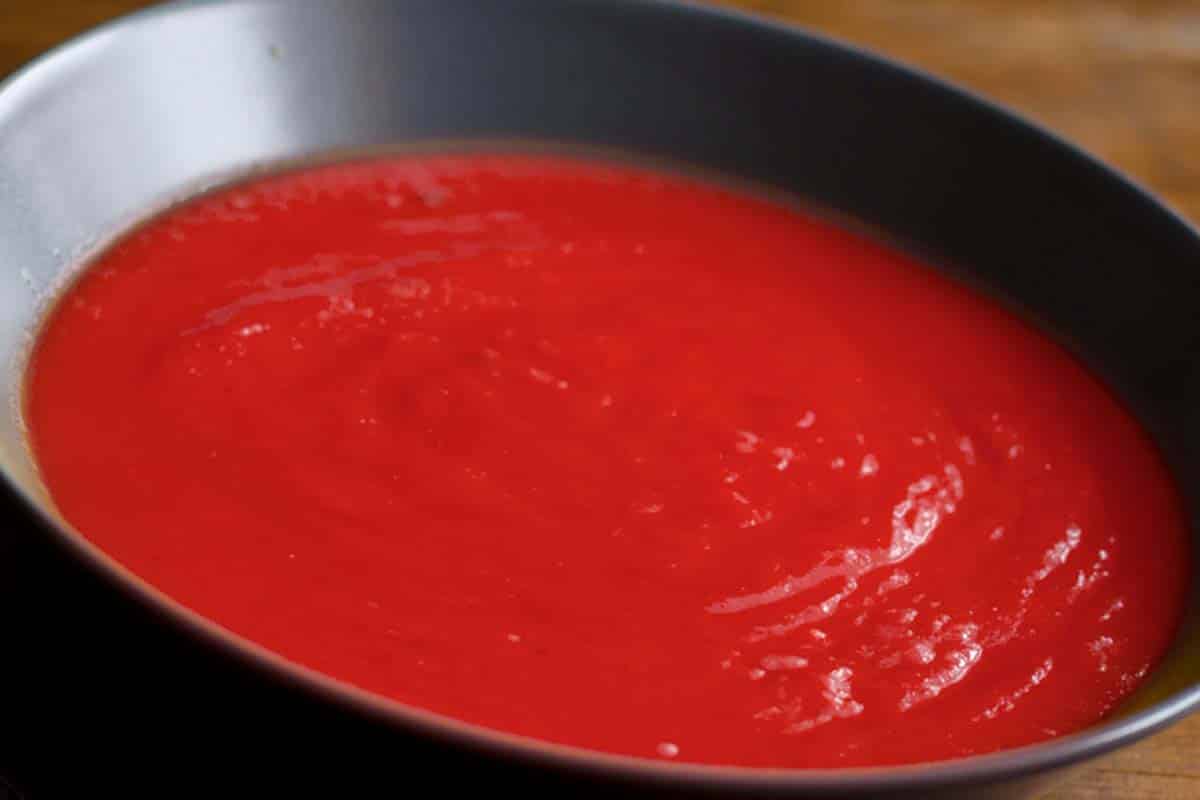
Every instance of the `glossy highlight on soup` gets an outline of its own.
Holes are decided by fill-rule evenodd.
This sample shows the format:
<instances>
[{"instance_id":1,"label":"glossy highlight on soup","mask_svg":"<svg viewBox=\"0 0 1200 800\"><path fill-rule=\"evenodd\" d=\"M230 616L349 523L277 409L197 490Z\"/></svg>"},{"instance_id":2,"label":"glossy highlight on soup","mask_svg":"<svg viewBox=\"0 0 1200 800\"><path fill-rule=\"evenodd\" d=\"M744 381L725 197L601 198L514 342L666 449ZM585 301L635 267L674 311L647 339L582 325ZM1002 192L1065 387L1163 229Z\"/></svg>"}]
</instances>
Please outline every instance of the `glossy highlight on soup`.
<instances>
[{"instance_id":1,"label":"glossy highlight on soup","mask_svg":"<svg viewBox=\"0 0 1200 800\"><path fill-rule=\"evenodd\" d=\"M781 204L688 177L579 158L501 153L399 156L317 166L255 179L190 201L154 219L101 254L51 311L29 364L25 413L41 474L62 516L113 558L179 602L249 640L346 683L467 722L548 741L649 759L790 768L890 765L966 756L1044 740L1094 723L1115 709L1166 651L1182 610L1190 557L1179 497L1148 436L1096 380L1057 345L993 303L904 255Z\"/></svg>"}]
</instances>

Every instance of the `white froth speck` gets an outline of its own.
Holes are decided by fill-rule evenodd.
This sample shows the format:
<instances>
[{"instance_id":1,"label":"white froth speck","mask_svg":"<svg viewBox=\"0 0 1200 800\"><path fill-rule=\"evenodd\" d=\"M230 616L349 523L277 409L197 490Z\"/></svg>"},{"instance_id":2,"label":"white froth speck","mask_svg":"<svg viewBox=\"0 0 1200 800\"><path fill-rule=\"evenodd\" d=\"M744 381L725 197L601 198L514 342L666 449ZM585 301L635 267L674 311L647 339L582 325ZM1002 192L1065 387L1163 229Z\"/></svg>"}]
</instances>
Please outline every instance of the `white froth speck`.
<instances>
[{"instance_id":1,"label":"white froth speck","mask_svg":"<svg viewBox=\"0 0 1200 800\"><path fill-rule=\"evenodd\" d=\"M860 477L867 477L875 475L879 470L879 463L876 457L872 454L868 453L862 460L859 472Z\"/></svg>"},{"instance_id":2,"label":"white froth speck","mask_svg":"<svg viewBox=\"0 0 1200 800\"><path fill-rule=\"evenodd\" d=\"M784 671L801 669L808 666L808 660L802 657L793 655L769 655L762 658L760 662L761 667L768 671Z\"/></svg>"},{"instance_id":3,"label":"white froth speck","mask_svg":"<svg viewBox=\"0 0 1200 800\"><path fill-rule=\"evenodd\" d=\"M753 433L748 431L737 431L739 441L735 444L735 448L738 452L747 454L752 453L756 450L757 446L760 441L760 437Z\"/></svg>"}]
</instances>

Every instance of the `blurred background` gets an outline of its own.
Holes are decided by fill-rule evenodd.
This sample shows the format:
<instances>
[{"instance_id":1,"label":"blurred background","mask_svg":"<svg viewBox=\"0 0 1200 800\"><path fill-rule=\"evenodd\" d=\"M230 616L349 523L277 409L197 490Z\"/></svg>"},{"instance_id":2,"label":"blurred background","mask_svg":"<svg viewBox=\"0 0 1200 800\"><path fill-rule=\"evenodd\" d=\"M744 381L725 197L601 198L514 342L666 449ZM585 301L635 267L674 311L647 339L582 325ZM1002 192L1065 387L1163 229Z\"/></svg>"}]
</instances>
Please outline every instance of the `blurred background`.
<instances>
[{"instance_id":1,"label":"blurred background","mask_svg":"<svg viewBox=\"0 0 1200 800\"><path fill-rule=\"evenodd\" d=\"M711 4L735 7L796 23L869 48L954 81L1006 105L1062 135L1146 185L1194 222L1200 222L1200 0L705 0ZM1193 800L1200 797L1200 720L1199 716L1082 772L1046 800ZM74 34L126 12L152 5L144 0L0 0L0 78Z\"/></svg>"}]
</instances>

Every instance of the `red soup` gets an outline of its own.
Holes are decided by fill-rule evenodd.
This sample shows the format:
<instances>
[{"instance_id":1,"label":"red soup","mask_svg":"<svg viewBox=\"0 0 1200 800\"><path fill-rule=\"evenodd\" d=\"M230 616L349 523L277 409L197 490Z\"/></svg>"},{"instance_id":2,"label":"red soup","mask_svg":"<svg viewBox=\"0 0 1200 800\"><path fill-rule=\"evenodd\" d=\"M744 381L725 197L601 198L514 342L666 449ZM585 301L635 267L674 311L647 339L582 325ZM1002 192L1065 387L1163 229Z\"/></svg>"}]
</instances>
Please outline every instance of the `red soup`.
<instances>
[{"instance_id":1,"label":"red soup","mask_svg":"<svg viewBox=\"0 0 1200 800\"><path fill-rule=\"evenodd\" d=\"M59 511L95 545L182 604L291 660L389 698L491 728L597 750L691 762L800 768L895 764L965 756L1043 740L1099 721L1132 691L1167 648L1182 610L1190 557L1179 498L1154 446L1128 413L1067 353L994 304L903 255L778 204L683 177L553 156L476 155L369 160L269 176L199 198L157 218L105 251L59 301L40 336L28 371L26 412L37 461Z\"/></svg>"}]
</instances>

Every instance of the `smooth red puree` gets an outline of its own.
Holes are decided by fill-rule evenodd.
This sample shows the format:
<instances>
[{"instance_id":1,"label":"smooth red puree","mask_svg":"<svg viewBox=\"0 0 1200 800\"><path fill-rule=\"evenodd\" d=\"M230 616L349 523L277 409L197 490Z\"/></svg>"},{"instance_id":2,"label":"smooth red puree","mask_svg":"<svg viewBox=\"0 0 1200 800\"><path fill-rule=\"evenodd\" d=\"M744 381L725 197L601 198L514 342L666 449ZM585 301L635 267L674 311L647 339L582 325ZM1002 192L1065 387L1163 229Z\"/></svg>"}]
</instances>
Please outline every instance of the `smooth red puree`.
<instances>
[{"instance_id":1,"label":"smooth red puree","mask_svg":"<svg viewBox=\"0 0 1200 800\"><path fill-rule=\"evenodd\" d=\"M188 607L286 657L362 688L477 724L567 744L645 757L740 765L828 767L947 759L1041 740L1095 723L1125 697L1164 653L1183 606L1189 554L1178 498L1155 450L1135 421L1069 355L991 303L902 255L787 208L683 177L558 157L470 156L378 159L279 174L202 197L156 219L106 251L64 296L41 333L28 375L27 417L39 466L63 515L107 553Z\"/></svg>"}]
</instances>

